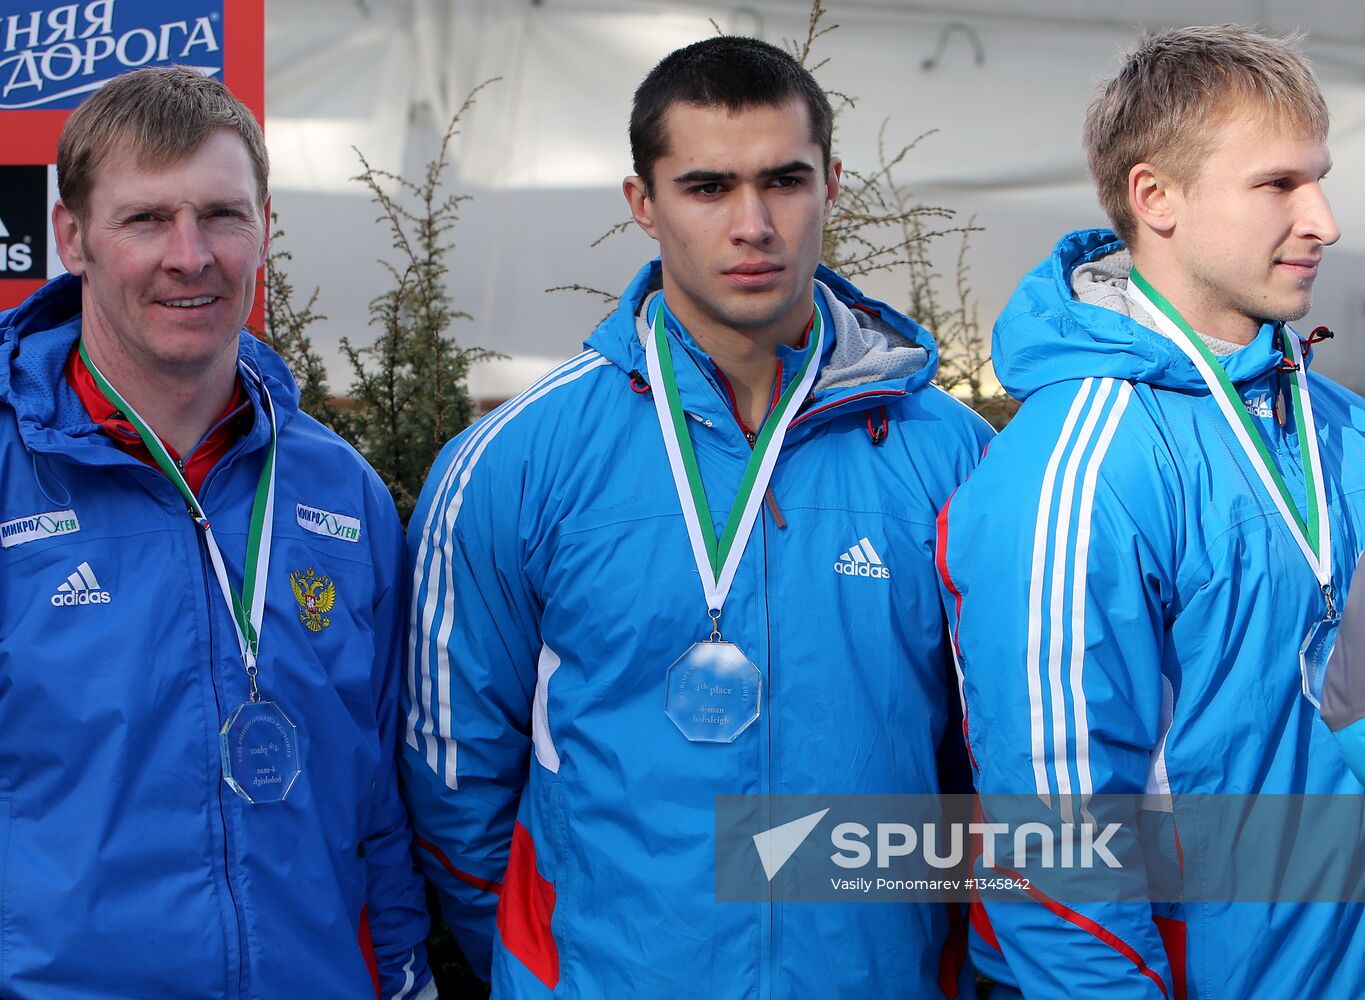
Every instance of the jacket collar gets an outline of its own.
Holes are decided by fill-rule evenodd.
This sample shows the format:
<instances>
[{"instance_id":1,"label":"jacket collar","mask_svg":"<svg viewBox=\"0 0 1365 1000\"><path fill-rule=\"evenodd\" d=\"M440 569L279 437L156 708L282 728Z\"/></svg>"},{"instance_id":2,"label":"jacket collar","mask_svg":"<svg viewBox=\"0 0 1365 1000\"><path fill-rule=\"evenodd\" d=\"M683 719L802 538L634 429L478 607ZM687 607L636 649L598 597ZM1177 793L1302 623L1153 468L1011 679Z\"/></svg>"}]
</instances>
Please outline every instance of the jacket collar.
<instances>
[{"instance_id":1,"label":"jacket collar","mask_svg":"<svg viewBox=\"0 0 1365 1000\"><path fill-rule=\"evenodd\" d=\"M817 291L821 294L831 320L832 344L826 352L808 409L820 409L854 396L904 394L926 385L937 370L938 350L929 332L886 304L864 295L859 289L823 265L816 271ZM621 297L617 309L597 327L585 346L602 354L624 372L645 372L644 339L648 334L648 324L643 314L646 301L662 287L662 262L657 258L642 267ZM714 368L709 359L689 336L679 341L698 362L696 368L704 373ZM711 379L713 385L722 397L724 393ZM690 410L696 401L688 398Z\"/></svg>"}]
</instances>

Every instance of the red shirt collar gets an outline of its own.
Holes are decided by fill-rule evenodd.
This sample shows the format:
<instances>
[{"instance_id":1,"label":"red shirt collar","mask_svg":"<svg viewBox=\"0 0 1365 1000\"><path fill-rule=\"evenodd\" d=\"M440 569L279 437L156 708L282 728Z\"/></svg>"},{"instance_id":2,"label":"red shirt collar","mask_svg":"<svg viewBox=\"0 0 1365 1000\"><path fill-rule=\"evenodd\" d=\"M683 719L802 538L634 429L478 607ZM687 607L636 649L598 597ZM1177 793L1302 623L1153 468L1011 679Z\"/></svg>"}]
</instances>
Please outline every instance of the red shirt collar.
<instances>
[{"instance_id":1,"label":"red shirt collar","mask_svg":"<svg viewBox=\"0 0 1365 1000\"><path fill-rule=\"evenodd\" d=\"M80 355L77 346L73 346L66 363L64 373L67 381L94 422L122 450L153 468L157 468L155 461L133 426L102 393ZM210 431L191 451L181 468L189 487L197 494L209 472L243 433L243 420L231 418L240 410L250 413L250 401L242 387L240 379L235 378L233 393L227 405L215 420ZM182 459L169 444L163 443L172 459L181 464Z\"/></svg>"}]
</instances>

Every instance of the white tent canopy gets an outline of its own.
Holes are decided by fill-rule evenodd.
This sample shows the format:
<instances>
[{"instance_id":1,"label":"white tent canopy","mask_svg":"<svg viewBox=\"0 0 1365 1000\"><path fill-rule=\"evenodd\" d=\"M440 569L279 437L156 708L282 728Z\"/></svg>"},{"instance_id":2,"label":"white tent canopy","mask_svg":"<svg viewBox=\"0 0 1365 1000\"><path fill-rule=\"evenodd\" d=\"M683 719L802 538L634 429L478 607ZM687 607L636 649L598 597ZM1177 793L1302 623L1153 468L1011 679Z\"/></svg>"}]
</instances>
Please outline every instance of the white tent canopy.
<instances>
[{"instance_id":1,"label":"white tent canopy","mask_svg":"<svg viewBox=\"0 0 1365 1000\"><path fill-rule=\"evenodd\" d=\"M312 330L329 361L334 388L344 391L350 379L333 347L340 338L369 342L367 302L385 287L377 260L389 243L361 186L350 179L360 170L353 145L376 167L416 177L434 152L444 125L475 84L499 76L464 119L454 149L451 191L472 195L455 230L451 286L456 303L475 317L452 331L464 343L500 350L512 360L480 366L471 379L476 396L498 398L515 393L551 363L573 354L605 310L601 301L580 293L543 293L549 287L577 283L617 292L655 247L636 231L589 250L591 241L627 216L619 184L630 169L625 127L634 86L667 51L721 30L781 41L805 37L809 5L803 0L737 4L584 0L290 0L269 5L267 28L267 135L272 155L274 203L295 258L289 274L297 288L320 287L319 308L329 319ZM968 260L983 322L989 325L1017 280L1066 229L1102 224L1080 151L1080 118L1096 80L1108 74L1143 25L1235 21L1310 33L1307 45L1334 117L1331 144L1336 166L1327 184L1344 236L1327 254L1308 327L1326 322L1339 336L1321 352L1321 367L1359 389L1365 386L1365 288L1355 279L1365 263L1365 194L1353 182L1365 168L1365 5L1355 0L1152 0L1141 6L1073 0L996 0L933 4L886 0L826 0L834 30L815 43L822 84L859 100L838 119L837 150L853 170L875 167L879 129L894 148L932 129L899 171L919 201L950 208L986 229L973 238ZM894 280L873 277L863 284L894 302L900 297ZM942 243L941 260L951 269L958 246Z\"/></svg>"}]
</instances>

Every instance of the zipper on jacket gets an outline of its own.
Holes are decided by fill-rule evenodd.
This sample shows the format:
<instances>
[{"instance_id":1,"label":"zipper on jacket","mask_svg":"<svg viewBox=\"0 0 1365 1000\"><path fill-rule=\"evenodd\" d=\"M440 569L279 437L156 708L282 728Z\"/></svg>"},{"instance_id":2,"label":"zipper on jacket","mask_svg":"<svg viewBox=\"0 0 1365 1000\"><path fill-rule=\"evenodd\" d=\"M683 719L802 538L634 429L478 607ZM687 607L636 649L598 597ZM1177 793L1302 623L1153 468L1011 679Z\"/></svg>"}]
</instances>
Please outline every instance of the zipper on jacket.
<instances>
[{"instance_id":1,"label":"zipper on jacket","mask_svg":"<svg viewBox=\"0 0 1365 1000\"><path fill-rule=\"evenodd\" d=\"M767 770L764 793L765 797L764 814L765 829L770 829L774 823L768 803L774 793L774 743L773 734L776 711L776 685L774 681L774 658L772 654L773 634L769 586L768 539L766 521L760 518L763 544L763 595L768 687L768 703L767 724L764 728L767 745ZM768 961L761 975L759 992L760 1000L766 1000L778 994L776 988L779 967L777 934L778 922L778 903L773 897L775 883L769 881L769 897L767 909L767 941Z\"/></svg>"},{"instance_id":2,"label":"zipper on jacket","mask_svg":"<svg viewBox=\"0 0 1365 1000\"><path fill-rule=\"evenodd\" d=\"M764 499L769 511L773 518L776 525L779 529L785 529L787 524L778 504L770 481L767 487ZM757 432L750 430L740 421L736 413L736 419L752 451L758 436Z\"/></svg>"},{"instance_id":3,"label":"zipper on jacket","mask_svg":"<svg viewBox=\"0 0 1365 1000\"><path fill-rule=\"evenodd\" d=\"M222 855L224 883L226 887L236 931L237 967L237 993L244 996L247 955L241 911L233 884L230 848L231 837L223 795L224 783L220 775L215 775L219 822L223 840ZM214 670L216 659L216 639L212 612L214 596L207 560L208 556L201 532L191 520L190 527L194 534L199 555L207 613L209 679L216 713L215 719L222 720L225 716Z\"/></svg>"},{"instance_id":4,"label":"zipper on jacket","mask_svg":"<svg viewBox=\"0 0 1365 1000\"><path fill-rule=\"evenodd\" d=\"M775 684L773 679L772 630L768 582L769 577L767 521L760 516L756 526L762 533L763 573L761 582L763 598L768 701L767 711L762 714L764 738L766 742L766 773L760 775L761 812L764 829L771 828L774 824L771 806L773 791L773 727L775 711ZM770 1000L774 995L778 967L776 904L773 885L770 881L768 902L760 930L761 937L766 939L766 961L760 956L760 977L758 987L758 1000ZM769 509L776 523L785 528L770 485L765 496ZM757 433L748 429L739 418L737 412L732 412L752 451L757 439Z\"/></svg>"},{"instance_id":5,"label":"zipper on jacket","mask_svg":"<svg viewBox=\"0 0 1365 1000\"><path fill-rule=\"evenodd\" d=\"M223 880L231 907L236 940L237 972L236 996L245 996L248 956L242 912L233 883L230 848L230 832L224 800L224 783L220 773L214 773L220 828L223 839ZM211 579L207 548L200 530L193 520L193 511L185 504L185 525L194 536L196 549L200 557L201 578L203 582L208 636L208 663L210 684L217 720L225 718L214 669L216 640L213 615L215 593L216 580ZM207 490L209 483L226 464L242 453L245 447L243 438L211 469L199 491L201 497ZM161 472L133 458L137 465L133 475L144 474L151 476L158 484L151 492L174 487ZM183 460L175 464L183 471ZM184 501L176 489L176 499Z\"/></svg>"},{"instance_id":6,"label":"zipper on jacket","mask_svg":"<svg viewBox=\"0 0 1365 1000\"><path fill-rule=\"evenodd\" d=\"M236 926L238 957L237 990L240 997L248 997L249 964L250 958L242 910L234 887L229 843L231 839L225 797L228 793L225 782L219 774L216 782L219 817L223 833L223 875ZM252 429L246 428L206 474L197 494L203 502L218 479L227 473L228 469L246 456L262 449L262 445L251 443ZM216 641L210 602L208 621L210 645L210 679L219 721L226 717L219 693L217 676L213 666L216 661L213 655ZM212 570L208 564L207 547L200 531L196 527L195 534L198 542L206 591L211 591L216 582L209 579ZM246 406L259 407L259 399L251 397L248 389L248 401L218 424L239 418ZM259 389L263 393L270 391L263 386ZM215 425L210 434L220 425ZM235 652L235 639L232 646Z\"/></svg>"},{"instance_id":7,"label":"zipper on jacket","mask_svg":"<svg viewBox=\"0 0 1365 1000\"><path fill-rule=\"evenodd\" d=\"M756 528L762 532L763 570L761 583L763 599L767 678L767 710L760 715L766 746L766 773L760 773L760 812L764 829L771 828L774 824L771 806L773 790L773 728L775 685L773 681L772 630L768 583L769 575L767 521L760 516ZM778 966L776 932L776 903L773 897L774 890L770 882L768 902L760 928L760 939L766 939L760 950L766 950L766 957L760 954L759 969L758 1000L769 1000L773 998ZM775 522L785 529L786 523L782 518L770 485L765 498ZM745 426L735 411L730 410L752 451L758 435Z\"/></svg>"},{"instance_id":8,"label":"zipper on jacket","mask_svg":"<svg viewBox=\"0 0 1365 1000\"><path fill-rule=\"evenodd\" d=\"M237 971L237 996L245 995L246 949L241 911L231 877L229 845L229 831L223 797L223 782L220 773L215 773L219 820L223 838L223 876L231 907L236 933ZM196 550L199 554L208 632L208 662L216 719L223 719L224 715L213 669L215 657L215 636L212 613L215 581L211 580L206 547L199 529L193 519L193 510L184 503L186 528L194 535ZM160 471L138 462L133 475L146 474L158 483L151 492L169 487L175 489L170 482ZM176 489L176 500L184 501Z\"/></svg>"},{"instance_id":9,"label":"zipper on jacket","mask_svg":"<svg viewBox=\"0 0 1365 1000\"><path fill-rule=\"evenodd\" d=\"M247 969L249 957L242 913L233 882L231 858L231 835L224 795L225 784L220 773L215 775L216 799L218 806L218 816L223 843L222 854L222 871L236 933L237 973L236 995L247 996ZM201 576L203 580L208 638L208 664L210 685L218 722L226 717L218 686L218 681L214 665L216 661L216 638L213 610L215 600L221 600L221 595L215 595L216 580L212 576L207 549L202 533L193 520L193 512L186 504L186 510L200 559ZM211 482L217 479L220 473L249 450L247 442L251 432L246 430L207 473L196 493L202 503L208 492ZM188 454L174 463L183 475ZM234 419L242 412L240 407L224 420ZM158 471L157 478L169 483Z\"/></svg>"}]
</instances>

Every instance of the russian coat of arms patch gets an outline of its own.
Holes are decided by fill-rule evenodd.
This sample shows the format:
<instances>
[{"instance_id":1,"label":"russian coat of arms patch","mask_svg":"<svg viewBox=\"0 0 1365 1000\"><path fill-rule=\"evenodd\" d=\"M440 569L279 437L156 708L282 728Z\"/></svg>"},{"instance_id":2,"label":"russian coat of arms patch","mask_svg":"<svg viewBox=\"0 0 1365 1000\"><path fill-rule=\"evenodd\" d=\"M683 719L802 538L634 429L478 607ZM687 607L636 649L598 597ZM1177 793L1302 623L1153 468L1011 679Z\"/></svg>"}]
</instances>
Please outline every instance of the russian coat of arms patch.
<instances>
[{"instance_id":1,"label":"russian coat of arms patch","mask_svg":"<svg viewBox=\"0 0 1365 1000\"><path fill-rule=\"evenodd\" d=\"M336 586L327 576L315 574L315 570L311 567L304 571L297 571L290 574L290 585L296 599L302 609L298 619L311 631L316 633L332 624L328 615L335 605L336 599Z\"/></svg>"}]
</instances>

